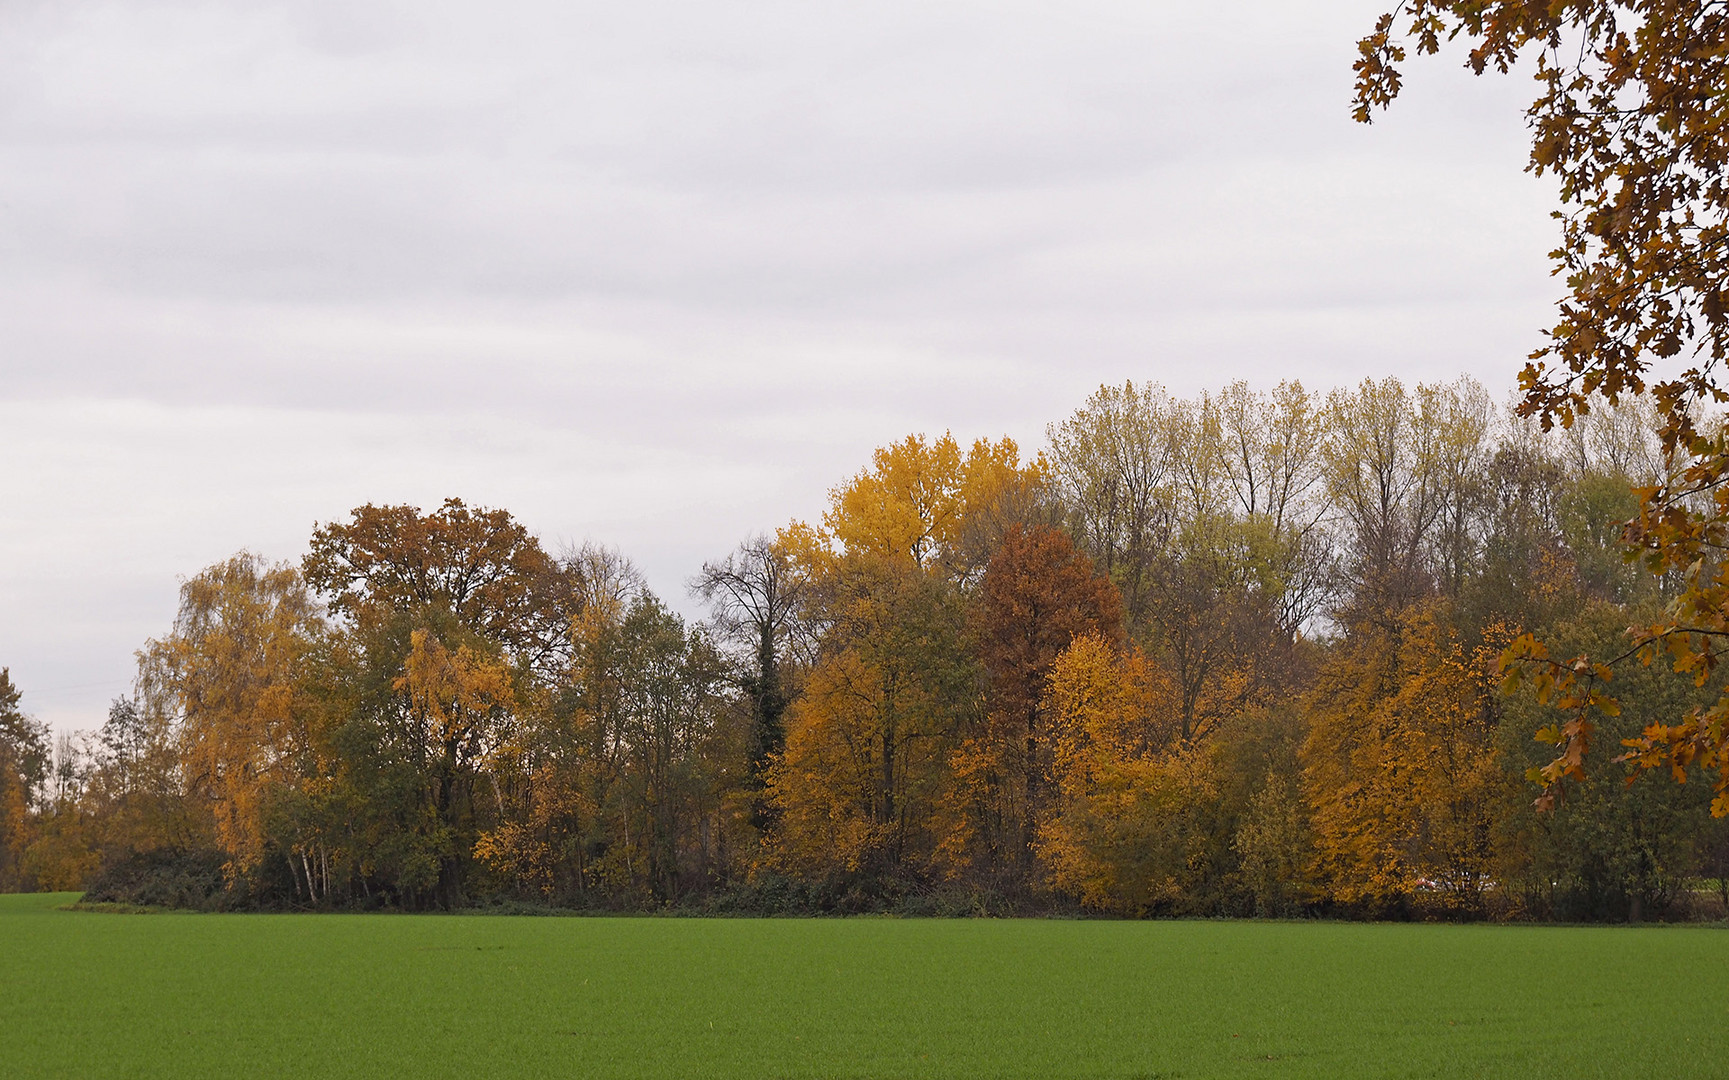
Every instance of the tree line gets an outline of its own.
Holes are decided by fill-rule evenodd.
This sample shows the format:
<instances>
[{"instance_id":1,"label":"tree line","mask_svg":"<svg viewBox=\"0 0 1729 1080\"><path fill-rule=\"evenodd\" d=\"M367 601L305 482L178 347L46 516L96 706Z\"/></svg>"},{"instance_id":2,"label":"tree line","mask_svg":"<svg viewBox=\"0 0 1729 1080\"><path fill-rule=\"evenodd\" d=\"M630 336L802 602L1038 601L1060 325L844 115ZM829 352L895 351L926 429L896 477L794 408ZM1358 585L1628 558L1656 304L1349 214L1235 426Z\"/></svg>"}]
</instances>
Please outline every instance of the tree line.
<instances>
[{"instance_id":1,"label":"tree line","mask_svg":"<svg viewBox=\"0 0 1729 1080\"><path fill-rule=\"evenodd\" d=\"M1710 815L1711 791L1594 755L1538 810L1558 716L1539 679L1505 690L1502 658L1515 641L1543 640L1556 655L1613 655L1677 593L1679 575L1630 562L1622 538L1644 491L1670 477L1649 406L1634 398L1550 434L1515 417L1472 381L1410 387L1390 378L1318 395L1294 383L1174 398L1155 385L1103 386L1028 458L1013 441L902 438L833 490L820 522L793 522L704 565L687 585L708 616L691 624L653 593L627 557L595 544L554 554L503 509L367 505L316 529L300 562L275 564L243 552L184 581L174 626L139 649L136 686L97 731L51 739L0 675L0 888L88 889L89 899L215 907L450 909L481 904L720 911L1032 912L1080 908L1122 914L1611 919L1676 917L1729 907L1729 827ZM1614 671L1616 715L1602 717L1598 739L1630 739L1721 694L1720 678L1633 664Z\"/></svg>"}]
</instances>

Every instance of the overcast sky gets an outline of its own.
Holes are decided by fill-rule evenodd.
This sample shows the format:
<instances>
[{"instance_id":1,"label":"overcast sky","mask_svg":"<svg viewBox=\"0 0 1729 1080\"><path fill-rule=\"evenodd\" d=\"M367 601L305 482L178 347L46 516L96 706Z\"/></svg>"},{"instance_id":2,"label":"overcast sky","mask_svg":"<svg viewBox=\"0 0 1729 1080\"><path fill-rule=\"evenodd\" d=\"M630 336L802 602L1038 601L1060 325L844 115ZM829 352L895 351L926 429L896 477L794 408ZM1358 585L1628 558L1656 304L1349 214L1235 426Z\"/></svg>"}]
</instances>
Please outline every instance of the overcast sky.
<instances>
[{"instance_id":1,"label":"overcast sky","mask_svg":"<svg viewBox=\"0 0 1729 1080\"><path fill-rule=\"evenodd\" d=\"M1352 45L1389 0L1062 3L520 2L99 3L4 0L0 24L0 654L33 713L63 728L94 726L131 678L133 650L171 622L179 579L242 548L292 559L314 527L368 501L436 505L446 494L509 509L553 547L587 538L621 546L669 601L690 611L682 582L747 534L819 513L827 489L864 465L872 448L912 432L1015 436L1028 449L1101 383L1153 379L1182 394L1236 379L1326 387L1390 373L1421 381L1473 373L1501 396L1550 315L1553 185L1523 174L1528 73L1474 80L1453 54L1411 65L1405 101L1372 128L1349 121Z\"/></svg>"}]
</instances>

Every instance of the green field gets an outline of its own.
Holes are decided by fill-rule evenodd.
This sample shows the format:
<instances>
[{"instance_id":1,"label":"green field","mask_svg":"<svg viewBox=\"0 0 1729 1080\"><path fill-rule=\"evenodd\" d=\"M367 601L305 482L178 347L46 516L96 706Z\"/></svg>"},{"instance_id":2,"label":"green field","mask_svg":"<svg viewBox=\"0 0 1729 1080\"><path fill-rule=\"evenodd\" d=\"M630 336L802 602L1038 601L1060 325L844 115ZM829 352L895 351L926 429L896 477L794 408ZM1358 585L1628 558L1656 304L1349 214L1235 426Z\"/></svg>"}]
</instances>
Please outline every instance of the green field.
<instances>
[{"instance_id":1,"label":"green field","mask_svg":"<svg viewBox=\"0 0 1729 1080\"><path fill-rule=\"evenodd\" d=\"M1703 928L1596 928L1263 923L846 919L788 920L345 915L122 915L56 910L70 895L0 896L0 1077L481 1076L640 1077L1163 1077L1299 1076L1718 1077L1729 1075L1729 932Z\"/></svg>"}]
</instances>

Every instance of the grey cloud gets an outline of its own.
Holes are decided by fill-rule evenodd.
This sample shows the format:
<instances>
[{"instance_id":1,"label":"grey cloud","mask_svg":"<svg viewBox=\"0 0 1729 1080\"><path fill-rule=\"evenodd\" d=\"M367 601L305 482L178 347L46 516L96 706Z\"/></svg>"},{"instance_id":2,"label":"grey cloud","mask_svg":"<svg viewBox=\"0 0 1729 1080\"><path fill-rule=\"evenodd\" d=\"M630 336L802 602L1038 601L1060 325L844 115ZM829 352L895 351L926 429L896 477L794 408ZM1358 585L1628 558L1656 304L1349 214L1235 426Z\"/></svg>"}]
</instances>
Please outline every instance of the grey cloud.
<instances>
[{"instance_id":1,"label":"grey cloud","mask_svg":"<svg viewBox=\"0 0 1729 1080\"><path fill-rule=\"evenodd\" d=\"M1450 378L1466 368L1503 387L1549 312L1550 189L1523 175L1525 80L1472 80L1449 58L1413 64L1407 102L1370 130L1347 120L1352 45L1381 3L800 3L306 2L263 4L20 1L0 9L0 373L0 658L60 725L96 723L109 690L61 689L124 680L131 650L172 618L175 578L244 546L292 558L312 526L367 500L433 503L448 493L510 508L549 538L619 543L675 602L691 569L748 533L819 512L827 488L861 466L871 447L910 431L1013 435L1027 446L1099 382L1154 378L1182 393L1237 377L1328 385L1394 370L1413 378Z\"/></svg>"}]
</instances>

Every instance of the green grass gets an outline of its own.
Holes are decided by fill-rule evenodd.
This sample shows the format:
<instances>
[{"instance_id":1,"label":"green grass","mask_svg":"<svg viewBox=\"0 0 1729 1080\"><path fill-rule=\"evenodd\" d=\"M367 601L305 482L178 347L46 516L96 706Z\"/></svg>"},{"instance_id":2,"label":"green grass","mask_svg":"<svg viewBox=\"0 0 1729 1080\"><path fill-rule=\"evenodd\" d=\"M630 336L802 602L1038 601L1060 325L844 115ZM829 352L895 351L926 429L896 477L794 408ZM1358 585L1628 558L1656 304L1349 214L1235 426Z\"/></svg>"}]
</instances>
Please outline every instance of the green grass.
<instances>
[{"instance_id":1,"label":"green grass","mask_svg":"<svg viewBox=\"0 0 1729 1080\"><path fill-rule=\"evenodd\" d=\"M488 1076L633 1077L1721 1077L1729 1075L1729 932L1704 928L1596 928L1199 922L824 920L118 914L57 910L70 896L0 896L0 1077Z\"/></svg>"}]
</instances>

